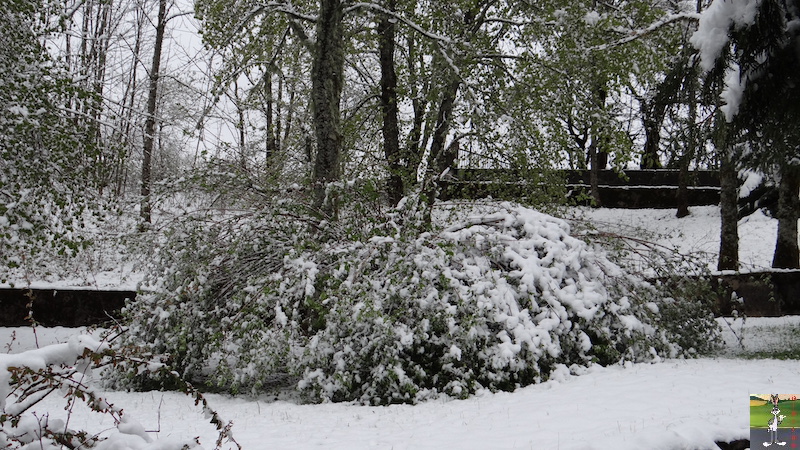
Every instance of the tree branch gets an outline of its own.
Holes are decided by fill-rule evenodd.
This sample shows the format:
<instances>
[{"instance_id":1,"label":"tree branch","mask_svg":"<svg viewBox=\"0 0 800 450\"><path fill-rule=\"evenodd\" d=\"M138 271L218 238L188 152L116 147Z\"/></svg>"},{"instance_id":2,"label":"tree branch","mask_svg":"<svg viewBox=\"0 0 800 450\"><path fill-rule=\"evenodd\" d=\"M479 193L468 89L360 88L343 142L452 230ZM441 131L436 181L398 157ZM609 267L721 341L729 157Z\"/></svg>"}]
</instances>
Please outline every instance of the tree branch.
<instances>
[{"instance_id":1,"label":"tree branch","mask_svg":"<svg viewBox=\"0 0 800 450\"><path fill-rule=\"evenodd\" d=\"M690 22L699 22L700 14L692 12L685 13L673 14L668 15L664 18L651 24L648 27L636 30L631 30L627 36L613 42L596 46L590 47L586 50L593 51L604 51L636 40L652 33L667 25L677 22L687 21Z\"/></svg>"},{"instance_id":2,"label":"tree branch","mask_svg":"<svg viewBox=\"0 0 800 450\"><path fill-rule=\"evenodd\" d=\"M293 4L290 2L269 2L260 6L258 9L262 11L267 10L283 13L296 19L302 20L314 23L318 20L318 16L314 15L304 14L296 10Z\"/></svg>"},{"instance_id":3,"label":"tree branch","mask_svg":"<svg viewBox=\"0 0 800 450\"><path fill-rule=\"evenodd\" d=\"M419 25L402 15L373 3L355 3L350 7L345 9L345 13L348 13L358 9L370 9L389 16L402 22L415 31L428 38L439 42L452 43L452 41L449 37L432 32L426 30Z\"/></svg>"}]
</instances>

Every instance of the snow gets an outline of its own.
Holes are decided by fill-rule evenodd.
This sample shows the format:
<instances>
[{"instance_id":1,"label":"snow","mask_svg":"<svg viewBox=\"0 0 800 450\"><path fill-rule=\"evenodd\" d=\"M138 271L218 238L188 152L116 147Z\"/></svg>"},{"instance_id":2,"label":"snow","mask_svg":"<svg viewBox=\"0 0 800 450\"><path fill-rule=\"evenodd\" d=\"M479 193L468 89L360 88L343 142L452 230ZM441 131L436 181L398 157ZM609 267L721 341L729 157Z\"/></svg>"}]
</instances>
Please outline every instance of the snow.
<instances>
[{"instance_id":1,"label":"snow","mask_svg":"<svg viewBox=\"0 0 800 450\"><path fill-rule=\"evenodd\" d=\"M747 82L747 78L742 78L739 65L737 64L733 64L727 69L725 77L725 86L722 91L720 97L724 103L720 108L724 115L727 122L731 123L739 110Z\"/></svg>"},{"instance_id":2,"label":"snow","mask_svg":"<svg viewBox=\"0 0 800 450\"><path fill-rule=\"evenodd\" d=\"M97 253L80 255L78 259L86 259L82 262L83 268L74 270L69 276L59 273L44 277L36 277L0 266L0 270L4 270L9 279L0 280L0 288L56 289L60 290L79 289L116 290L135 291L145 274L137 270L137 263L125 260L125 255L116 255L111 261L104 261Z\"/></svg>"},{"instance_id":3,"label":"snow","mask_svg":"<svg viewBox=\"0 0 800 450\"><path fill-rule=\"evenodd\" d=\"M588 12L587 13L584 17L583 20L586 25L593 26L597 25L603 17L596 11L593 10Z\"/></svg>"},{"instance_id":4,"label":"snow","mask_svg":"<svg viewBox=\"0 0 800 450\"><path fill-rule=\"evenodd\" d=\"M763 174L756 171L750 170L745 170L740 173L740 179L743 179L742 184L739 189L739 193L738 195L739 199L748 197L753 191L755 189L762 184L764 179Z\"/></svg>"},{"instance_id":5,"label":"snow","mask_svg":"<svg viewBox=\"0 0 800 450\"><path fill-rule=\"evenodd\" d=\"M513 392L492 394L485 392L467 400L453 401L437 400L414 406L367 407L348 404L301 405L266 397L255 399L206 394L211 405L225 420L232 420L235 439L245 449L279 448L284 449L442 449L644 449L713 449L715 441L740 439L749 437L749 393L797 393L797 361L735 359L742 351L729 329L726 338L728 345L723 356L693 360L668 360L662 363L590 368L577 377L563 367L550 381ZM126 415L139 422L126 422L123 428L137 434L146 429L148 437L161 444L179 438L185 440L198 436L204 448L212 448L217 436L214 427L203 419L203 409L190 398L174 392L102 392L109 402L124 409ZM747 351L763 348L760 338L798 329L800 317L748 319L744 328ZM74 429L107 430L113 427L112 419L75 407L69 423ZM36 407L38 412L49 410L52 419L63 413L63 398L55 394ZM74 330L38 328L40 343L64 340ZM20 346L32 344L25 329L0 329L0 337L16 333ZM149 448L130 440L132 436L126 436L131 448ZM732 328L742 329L741 318Z\"/></svg>"},{"instance_id":6,"label":"snow","mask_svg":"<svg viewBox=\"0 0 800 450\"><path fill-rule=\"evenodd\" d=\"M714 67L730 40L729 31L734 30L740 30L753 25L761 4L761 0L716 0L701 14L697 31L691 36L690 41L694 47L700 51L700 66L706 73ZM743 75L737 63L729 63L725 75L724 87L720 97L724 103L720 108L728 122L732 122L738 112L744 91L748 81L749 75Z\"/></svg>"},{"instance_id":7,"label":"snow","mask_svg":"<svg viewBox=\"0 0 800 450\"><path fill-rule=\"evenodd\" d=\"M719 249L719 229L720 223L719 208L715 206L691 207L691 216L679 219L675 217L674 210L666 209L643 209L629 210L581 207L569 209L564 216L577 220L581 220L596 225L600 230L641 237L642 232L656 243L678 249L686 254L703 255L712 271L716 266L716 254ZM145 275L139 269L138 261L127 261L124 255L111 256L88 255L88 267L94 268L68 278L37 279L29 277L0 281L0 288L13 287L28 287L36 289L86 289L135 290ZM777 220L766 216L759 210L739 222L740 258L743 272L766 270L771 266L777 229ZM740 195L743 196L759 183L759 175L754 173L749 175ZM313 289L313 277L309 277L309 289ZM316 274L316 269L309 266L311 276ZM311 263L297 260L298 265Z\"/></svg>"},{"instance_id":8,"label":"snow","mask_svg":"<svg viewBox=\"0 0 800 450\"><path fill-rule=\"evenodd\" d=\"M367 407L350 404L301 405L272 395L253 398L206 394L206 398L225 421L233 421L233 434L242 448L325 449L431 449L448 448L471 449L714 449L714 441L729 441L749 437L749 393L798 393L797 360L747 359L772 352L800 348L800 316L774 318L720 319L726 346L718 355L692 360L669 359L657 364L631 364L575 370L562 366L557 368L549 381L508 393L482 392L468 400L435 400L412 406ZM111 417L93 413L79 402L67 419L71 429L84 429L110 437L104 448L173 449L198 437L204 448L213 448L219 434L192 398L173 392L119 392L96 389L110 403L124 410L126 420L116 428ZM571 209L569 223L581 221L593 224L599 230L646 238L703 257L710 267L715 266L719 232L719 215L717 207L693 207L690 216L677 220L672 210L618 210L583 208ZM83 346L100 344L93 338L70 338L77 334L91 334L97 338L99 332L84 328L0 328L0 352L15 354L52 344L57 345L13 359L5 354L0 361L21 361L37 366L77 353ZM777 222L758 212L740 221L740 257L746 270L765 270L771 261ZM50 420L67 420L63 396L56 393L33 407L31 412L50 415ZM456 358L462 350L453 345L449 351ZM149 445L140 435L155 441ZM236 448L228 442L222 448Z\"/></svg>"},{"instance_id":9,"label":"snow","mask_svg":"<svg viewBox=\"0 0 800 450\"><path fill-rule=\"evenodd\" d=\"M574 209L571 214L575 220L593 225L599 231L644 239L677 251L684 255L692 255L703 261L712 272L716 271L720 232L720 217L719 208L715 206L690 207L690 215L683 218L676 218L674 209L645 209L627 210L583 207ZM739 221L739 254L742 273L770 270L777 234L777 220L765 215L762 209L757 211Z\"/></svg>"},{"instance_id":10,"label":"snow","mask_svg":"<svg viewBox=\"0 0 800 450\"><path fill-rule=\"evenodd\" d=\"M728 33L730 28L740 29L753 23L761 0L717 0L712 2L706 10L701 14L698 29L689 40L700 51L701 67L706 72L711 70L729 41Z\"/></svg>"}]
</instances>

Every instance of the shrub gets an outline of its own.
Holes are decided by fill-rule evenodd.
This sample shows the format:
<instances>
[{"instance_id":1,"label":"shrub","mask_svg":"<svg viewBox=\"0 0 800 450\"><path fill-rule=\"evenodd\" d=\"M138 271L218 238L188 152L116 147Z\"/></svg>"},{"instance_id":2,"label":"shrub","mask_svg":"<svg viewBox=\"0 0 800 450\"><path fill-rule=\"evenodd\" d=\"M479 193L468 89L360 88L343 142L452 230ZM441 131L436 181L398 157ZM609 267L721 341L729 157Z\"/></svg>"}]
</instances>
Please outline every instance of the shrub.
<instances>
[{"instance_id":1,"label":"shrub","mask_svg":"<svg viewBox=\"0 0 800 450\"><path fill-rule=\"evenodd\" d=\"M283 330L275 325L281 321L276 315L276 301L303 296L277 278L287 267L288 258L302 246L300 239L303 224L292 220L288 211L273 211L269 214L226 215L219 217L194 217L175 222L167 232L163 243L154 248L150 263L150 275L145 279L136 301L122 310L130 322L123 345L148 349L155 355L160 355L184 378L237 392L242 389L258 389L266 379L286 367L284 351L288 348ZM163 380L154 380L151 374L142 374L134 371L122 376L116 376L114 382L124 386L156 387L163 385Z\"/></svg>"},{"instance_id":2,"label":"shrub","mask_svg":"<svg viewBox=\"0 0 800 450\"><path fill-rule=\"evenodd\" d=\"M480 389L507 390L544 380L560 365L573 368L597 362L611 364L623 361L646 361L689 354L678 342L694 344L694 338L710 341L717 329L710 315L695 316L706 328L691 329L695 337L683 336L681 327L667 327L658 312L672 308L672 300L660 300L653 286L628 276L602 254L594 252L584 242L570 236L566 222L523 208L504 205L505 210L438 233L415 236L375 237L338 253L338 270L327 279L323 290L330 293L324 328L312 336L299 367L304 371L299 387L318 400L355 400L366 403L414 402L443 394L462 398Z\"/></svg>"},{"instance_id":3,"label":"shrub","mask_svg":"<svg viewBox=\"0 0 800 450\"><path fill-rule=\"evenodd\" d=\"M655 287L625 273L602 253L570 235L565 222L523 207L503 204L497 213L485 215L435 233L418 233L413 227L396 225L403 216L388 217L382 227L375 226L360 238L355 234L309 238L308 225L297 220L278 222L275 213L226 224L203 227L180 237L181 247L162 254L158 289L141 297L128 311L133 321L129 338L167 354L182 374L232 391L260 391L279 373L299 376L298 388L310 401L356 401L369 404L412 403L441 395L463 398L481 389L508 390L545 380L556 370L574 370L594 363L607 364L694 355L703 348L693 343L713 341L719 329L709 314L696 315L697 326L689 330L670 324L680 316L661 314L678 304L662 296Z\"/></svg>"}]
</instances>

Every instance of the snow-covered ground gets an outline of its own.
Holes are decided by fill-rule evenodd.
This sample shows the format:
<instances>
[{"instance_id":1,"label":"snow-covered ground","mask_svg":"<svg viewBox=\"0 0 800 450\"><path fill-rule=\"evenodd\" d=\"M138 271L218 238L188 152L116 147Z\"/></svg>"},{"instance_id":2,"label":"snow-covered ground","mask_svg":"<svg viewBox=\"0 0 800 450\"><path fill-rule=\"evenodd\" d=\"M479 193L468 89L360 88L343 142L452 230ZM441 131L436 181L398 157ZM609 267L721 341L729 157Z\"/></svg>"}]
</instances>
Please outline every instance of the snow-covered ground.
<instances>
[{"instance_id":1,"label":"snow-covered ground","mask_svg":"<svg viewBox=\"0 0 800 450\"><path fill-rule=\"evenodd\" d=\"M559 372L550 381L509 393L484 393L463 401L435 401L414 406L369 407L346 404L302 405L265 396L257 399L208 394L207 398L223 418L234 422L233 433L244 449L442 449L714 449L714 441L729 441L749 437L749 394L800 393L800 361L772 359L770 355L800 353L800 317L776 318L720 319L727 346L719 355L693 360L669 360L662 363L590 368L579 377ZM673 210L616 210L581 208L570 211L572 216L606 232L641 237L702 257L714 268L719 239L719 215L716 207L698 207L687 218L675 219ZM128 393L106 392L108 399L142 424L155 440L199 437L204 448L214 448L217 433L191 398L171 392ZM776 221L759 212L740 222L740 256L745 270L759 270L770 266L775 239ZM0 352L14 353L55 342L64 342L68 336L85 330L43 328L0 329ZM110 419L77 407L70 416L69 427L107 433L114 427ZM47 412L53 417L64 414L64 399L56 394L35 407L42 413ZM121 285L136 279L136 275L126 270ZM103 275L103 287L114 285L113 276Z\"/></svg>"},{"instance_id":2,"label":"snow-covered ground","mask_svg":"<svg viewBox=\"0 0 800 450\"><path fill-rule=\"evenodd\" d=\"M677 250L683 254L698 257L708 264L709 269L715 270L720 239L720 217L719 208L715 206L690 207L691 214L683 218L675 218L675 209L638 209L628 210L601 208L595 209L586 207L570 209L568 214L585 221L602 231L651 240L655 243ZM740 220L738 225L740 269L743 273L769 269L771 265L777 233L777 220L767 216L760 210Z\"/></svg>"},{"instance_id":3,"label":"snow-covered ground","mask_svg":"<svg viewBox=\"0 0 800 450\"><path fill-rule=\"evenodd\" d=\"M436 401L413 406L368 407L344 404L301 405L266 397L256 399L207 394L212 407L226 420L234 421L233 434L244 449L563 449L713 449L717 440L729 441L749 437L749 394L800 393L800 360L744 359L741 355L793 346L800 349L800 316L777 318L756 318L732 323L732 330L744 335L743 346L721 318L727 345L722 355L694 360L669 360L661 363L592 368L580 376L563 375L545 383L509 393L485 393L463 401ZM205 449L214 448L217 434L190 397L171 392L128 393L106 392L107 399L141 424L155 440L199 437ZM71 428L84 428L96 432L113 428L112 419L75 407L69 422ZM6 350L18 352L36 345L30 328L0 329L0 341L12 343ZM40 345L63 341L71 334L82 330L39 328L36 333ZM54 417L66 414L62 397L56 394L35 408Z\"/></svg>"}]
</instances>

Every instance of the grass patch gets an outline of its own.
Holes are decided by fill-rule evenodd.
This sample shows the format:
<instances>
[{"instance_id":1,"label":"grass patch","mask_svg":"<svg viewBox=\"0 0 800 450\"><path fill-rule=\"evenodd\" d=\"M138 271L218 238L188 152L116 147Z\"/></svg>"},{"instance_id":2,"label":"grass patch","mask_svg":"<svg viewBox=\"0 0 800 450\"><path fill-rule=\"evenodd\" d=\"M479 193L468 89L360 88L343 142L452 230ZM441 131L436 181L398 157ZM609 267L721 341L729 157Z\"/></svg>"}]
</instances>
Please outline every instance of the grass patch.
<instances>
[{"instance_id":1,"label":"grass patch","mask_svg":"<svg viewBox=\"0 0 800 450\"><path fill-rule=\"evenodd\" d=\"M747 351L739 353L736 356L743 359L767 359L790 360L800 360L800 348L793 348L795 349L773 350L766 350L747 352Z\"/></svg>"}]
</instances>

